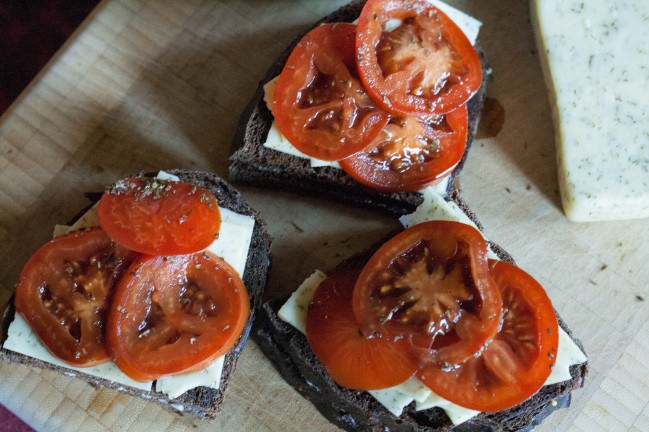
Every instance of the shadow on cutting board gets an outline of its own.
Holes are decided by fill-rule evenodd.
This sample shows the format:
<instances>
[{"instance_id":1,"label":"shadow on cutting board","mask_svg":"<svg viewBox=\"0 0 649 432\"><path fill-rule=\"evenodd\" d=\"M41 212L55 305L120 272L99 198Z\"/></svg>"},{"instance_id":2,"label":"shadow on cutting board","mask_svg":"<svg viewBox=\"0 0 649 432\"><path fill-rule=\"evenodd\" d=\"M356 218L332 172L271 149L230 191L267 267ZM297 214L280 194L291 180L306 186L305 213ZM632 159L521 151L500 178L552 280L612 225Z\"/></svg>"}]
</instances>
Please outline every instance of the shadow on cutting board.
<instances>
[{"instance_id":1,"label":"shadow on cutting board","mask_svg":"<svg viewBox=\"0 0 649 432\"><path fill-rule=\"evenodd\" d=\"M480 127L479 137L489 139L485 145L497 145L515 168L520 170L530 182L522 187L539 189L555 208L562 209L558 193L556 154L554 143L554 131L547 92L539 61L530 20L528 3L514 0L487 0L480 2L467 2L463 5L466 11L482 21L483 25L478 40L485 50L493 70L493 78L489 84L488 97Z\"/></svg>"}]
</instances>

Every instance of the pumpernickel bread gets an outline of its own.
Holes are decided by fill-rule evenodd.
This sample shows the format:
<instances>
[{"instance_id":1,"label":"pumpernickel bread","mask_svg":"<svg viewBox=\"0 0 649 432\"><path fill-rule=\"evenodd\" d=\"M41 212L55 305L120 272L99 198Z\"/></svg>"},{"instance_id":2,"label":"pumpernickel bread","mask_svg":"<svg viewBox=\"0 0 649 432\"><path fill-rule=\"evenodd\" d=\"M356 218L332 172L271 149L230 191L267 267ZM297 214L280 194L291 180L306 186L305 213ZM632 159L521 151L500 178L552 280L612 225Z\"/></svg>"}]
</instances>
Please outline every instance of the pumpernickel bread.
<instances>
[{"instance_id":1,"label":"pumpernickel bread","mask_svg":"<svg viewBox=\"0 0 649 432\"><path fill-rule=\"evenodd\" d=\"M224 180L212 173L182 169L166 171L179 177L181 181L188 182L202 187L213 193L221 207L226 208L240 214L255 217L255 223L253 234L242 279L248 291L251 303L250 316L244 330L232 349L226 354L219 389L197 387L173 399L162 393L142 390L80 372L80 371L61 367L15 352L4 349L0 350L0 358L41 368L56 370L64 375L77 377L96 387L108 388L156 402L170 410L203 417L214 417L219 410L239 356L249 336L255 316L255 312L260 306L266 284L270 261L271 239L265 223L239 192ZM8 326L13 320L15 311L12 300L2 316L2 344L6 339ZM140 173L139 176L150 176L156 173ZM101 194L93 194L98 199Z\"/></svg>"},{"instance_id":2,"label":"pumpernickel bread","mask_svg":"<svg viewBox=\"0 0 649 432\"><path fill-rule=\"evenodd\" d=\"M275 77L279 75L294 46L299 42L303 35L299 35L278 58L259 85L255 95L242 114L233 142L233 151L230 157L229 174L231 182L300 193L310 196L323 197L364 207L378 209L397 216L413 212L423 201L422 194L415 192L385 193L361 185L340 169L329 167L311 167L309 160L284 153L264 147L274 117L264 102L264 85ZM469 121L466 148L462 159L451 175L452 179L458 175L463 166L476 133L486 94L487 82L491 74L484 51L476 46L483 68L482 84L479 90L467 104ZM321 23L338 22L351 22L358 18L365 1L356 0L332 13L316 23L314 27Z\"/></svg>"}]
</instances>

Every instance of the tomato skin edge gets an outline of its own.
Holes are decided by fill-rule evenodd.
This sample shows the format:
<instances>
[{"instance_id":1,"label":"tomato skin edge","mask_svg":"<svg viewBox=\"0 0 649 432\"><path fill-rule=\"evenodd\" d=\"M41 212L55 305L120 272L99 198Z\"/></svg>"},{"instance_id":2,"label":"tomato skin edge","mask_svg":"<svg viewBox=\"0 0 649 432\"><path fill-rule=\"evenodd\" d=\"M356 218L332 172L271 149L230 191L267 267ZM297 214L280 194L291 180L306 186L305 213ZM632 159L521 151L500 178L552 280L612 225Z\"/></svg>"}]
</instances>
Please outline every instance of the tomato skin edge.
<instances>
[{"instance_id":1,"label":"tomato skin edge","mask_svg":"<svg viewBox=\"0 0 649 432\"><path fill-rule=\"evenodd\" d=\"M451 91L456 100L450 104L434 103L432 107L423 97L415 96L410 97L417 101L416 106L406 105L392 99L382 90L378 88L383 79L382 71L377 71L378 66L376 54L376 48L379 38L372 44L373 33L371 26L382 25L373 18L377 15L377 10L382 11L386 9L385 5L393 6L396 11L405 3L395 0L368 0L359 17L359 28L357 32L356 45L359 75L369 95L384 109L389 112L401 115L439 115L452 111L464 104L478 91L482 82L482 67L480 59L475 49L459 27L442 11L431 4L424 6L434 9L444 22L445 28L445 37L453 39L453 45L460 48L469 70L475 70L479 74L471 76L468 89L463 88L458 90L456 85ZM415 0L415 3L428 3ZM379 35L383 31L379 28Z\"/></svg>"},{"instance_id":2,"label":"tomato skin edge","mask_svg":"<svg viewBox=\"0 0 649 432\"><path fill-rule=\"evenodd\" d=\"M341 168L358 183L381 192L417 192L431 185L442 181L451 174L461 161L466 148L468 129L468 112L466 104L445 115L453 132L452 141L445 137L440 140L443 156L424 163L415 164L405 173L396 173L377 168L377 164L370 160L368 153L369 147L364 150L339 161Z\"/></svg>"},{"instance_id":3,"label":"tomato skin edge","mask_svg":"<svg viewBox=\"0 0 649 432\"><path fill-rule=\"evenodd\" d=\"M170 255L191 254L207 248L218 234L221 224L221 216L216 198L209 190L194 184L180 181L162 180L151 177L133 177L118 181L103 193L97 205L97 215L99 224L113 240L127 248L146 255Z\"/></svg>"},{"instance_id":4,"label":"tomato skin edge","mask_svg":"<svg viewBox=\"0 0 649 432\"><path fill-rule=\"evenodd\" d=\"M307 315L306 336L313 352L336 383L345 388L364 391L385 389L402 383L415 374L417 368L416 357L409 352L407 341L378 338L369 339L363 336L355 322L351 305L351 296L355 280L358 278L359 270L345 270L329 275L318 287L309 306Z\"/></svg>"}]
</instances>

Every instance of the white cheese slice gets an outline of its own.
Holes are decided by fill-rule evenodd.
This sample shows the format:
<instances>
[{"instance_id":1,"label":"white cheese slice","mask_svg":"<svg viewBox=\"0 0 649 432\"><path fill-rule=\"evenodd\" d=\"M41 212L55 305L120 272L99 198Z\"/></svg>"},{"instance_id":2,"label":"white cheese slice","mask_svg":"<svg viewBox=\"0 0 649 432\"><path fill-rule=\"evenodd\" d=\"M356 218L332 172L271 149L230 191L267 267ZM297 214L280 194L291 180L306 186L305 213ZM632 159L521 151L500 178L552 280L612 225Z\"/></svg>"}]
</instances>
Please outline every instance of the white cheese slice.
<instances>
[{"instance_id":1,"label":"white cheese slice","mask_svg":"<svg viewBox=\"0 0 649 432\"><path fill-rule=\"evenodd\" d=\"M156 381L156 391L166 394L172 399L181 395L187 391L200 386L218 389L220 385L225 356L221 356L205 369L196 372L173 376L163 377Z\"/></svg>"},{"instance_id":2,"label":"white cheese slice","mask_svg":"<svg viewBox=\"0 0 649 432\"><path fill-rule=\"evenodd\" d=\"M337 169L343 169L337 161L326 161L318 159L312 157L308 157L310 161L310 166L314 168L321 167L331 167ZM275 124L275 122L272 123Z\"/></svg>"},{"instance_id":3,"label":"white cheese slice","mask_svg":"<svg viewBox=\"0 0 649 432\"><path fill-rule=\"evenodd\" d=\"M559 326L559 334L557 358L550 375L546 380L545 385L553 384L566 381L571 379L570 370L570 366L574 365L581 364L587 361L587 357L564 330Z\"/></svg>"},{"instance_id":4,"label":"white cheese slice","mask_svg":"<svg viewBox=\"0 0 649 432\"><path fill-rule=\"evenodd\" d=\"M222 258L227 262L241 275L243 275L253 233L255 221L254 217L236 213L228 209L219 207L221 218L221 227L218 237L206 250Z\"/></svg>"},{"instance_id":5,"label":"white cheese slice","mask_svg":"<svg viewBox=\"0 0 649 432\"><path fill-rule=\"evenodd\" d=\"M476 42L482 23L473 17L455 8L444 2L437 0L429 0L433 5L439 9L445 14L462 30L469 41L473 44Z\"/></svg>"},{"instance_id":6,"label":"white cheese slice","mask_svg":"<svg viewBox=\"0 0 649 432\"><path fill-rule=\"evenodd\" d=\"M266 83L265 83L263 87L264 93L263 99L268 110L273 114L273 102L279 76L275 76L275 77Z\"/></svg>"},{"instance_id":7,"label":"white cheese slice","mask_svg":"<svg viewBox=\"0 0 649 432\"><path fill-rule=\"evenodd\" d=\"M306 333L306 320L309 303L320 283L326 279L326 274L319 270L315 270L291 295L287 301L280 309L278 313L279 318L292 325L302 333Z\"/></svg>"},{"instance_id":8,"label":"white cheese slice","mask_svg":"<svg viewBox=\"0 0 649 432\"><path fill-rule=\"evenodd\" d=\"M413 401L413 396L394 387L384 389L368 391L369 394L373 397L391 413L396 416L400 416L403 411L403 409Z\"/></svg>"},{"instance_id":9,"label":"white cheese slice","mask_svg":"<svg viewBox=\"0 0 649 432\"><path fill-rule=\"evenodd\" d=\"M413 376L401 384L385 389L368 391L370 394L395 416L400 416L404 408L414 400L418 403L428 400L432 392L429 388L424 385L420 380Z\"/></svg>"},{"instance_id":10,"label":"white cheese slice","mask_svg":"<svg viewBox=\"0 0 649 432\"><path fill-rule=\"evenodd\" d=\"M532 0L531 10L541 61L550 95L556 136L559 180L564 211L569 219L578 222L649 217L649 53L649 34L646 30L649 4L646 0Z\"/></svg>"},{"instance_id":11,"label":"white cheese slice","mask_svg":"<svg viewBox=\"0 0 649 432\"><path fill-rule=\"evenodd\" d=\"M424 201L414 212L400 217L399 222L406 228L426 221L437 220L455 221L467 224L477 229L475 224L462 210L456 203L448 198L445 192L448 180L438 185L429 186L419 191L423 196ZM491 259L499 259L489 245L487 252L487 257Z\"/></svg>"},{"instance_id":12,"label":"white cheese slice","mask_svg":"<svg viewBox=\"0 0 649 432\"><path fill-rule=\"evenodd\" d=\"M341 169L340 164L336 161L326 161L317 159L309 156L300 151L296 148L286 139L277 126L276 122L273 121L265 142L263 146L267 148L304 159L309 159L311 167L322 167L329 166L334 168Z\"/></svg>"},{"instance_id":13,"label":"white cheese slice","mask_svg":"<svg viewBox=\"0 0 649 432\"><path fill-rule=\"evenodd\" d=\"M16 314L14 319L9 327L7 337L3 345L4 349L19 353L50 363L57 366L85 373L96 377L105 379L129 386L144 390L151 390L151 381L143 382L139 382L130 378L121 371L117 367L114 363L108 362L98 365L85 368L79 368L73 367L62 361L50 353L40 342L27 323L20 314Z\"/></svg>"},{"instance_id":14,"label":"white cheese slice","mask_svg":"<svg viewBox=\"0 0 649 432\"><path fill-rule=\"evenodd\" d=\"M9 326L7 339L2 347L57 365L61 366L126 385L147 390L151 390L151 381L143 383L132 380L122 372L111 362L88 368L75 368L63 362L52 355L46 350L24 320L17 314L15 319ZM219 237L206 249L228 262L241 276L244 272L249 248L253 233L255 221L253 217L239 214L227 209L219 207L222 219ZM204 370L191 373L163 378L157 381L156 386L157 391L167 394L170 398L174 398L193 388L202 386L219 389L224 359L223 355ZM98 225L96 206L92 206L71 228L64 225L55 226L53 238L77 229ZM160 171L157 178L165 180L178 181L179 177Z\"/></svg>"},{"instance_id":15,"label":"white cheese slice","mask_svg":"<svg viewBox=\"0 0 649 432\"><path fill-rule=\"evenodd\" d=\"M460 424L480 414L480 411L472 410L453 403L445 399L433 392L432 391L428 398L424 401L416 401L416 410L419 411L436 407L442 408L454 425Z\"/></svg>"},{"instance_id":16,"label":"white cheese slice","mask_svg":"<svg viewBox=\"0 0 649 432\"><path fill-rule=\"evenodd\" d=\"M177 181L175 182L181 181L179 177L163 170L161 170L157 172L156 178L160 180L173 181Z\"/></svg>"},{"instance_id":17,"label":"white cheese slice","mask_svg":"<svg viewBox=\"0 0 649 432\"><path fill-rule=\"evenodd\" d=\"M98 226L99 224L97 209L98 202L87 211L76 221L70 226L69 231L77 230L83 228Z\"/></svg>"},{"instance_id":18,"label":"white cheese slice","mask_svg":"<svg viewBox=\"0 0 649 432\"><path fill-rule=\"evenodd\" d=\"M429 186L419 191L423 196L423 203L412 213L400 217L399 221L405 228L424 222L434 220L456 221L467 224L477 229L475 224L462 210L453 200L447 200L445 192L445 186L436 185L438 186Z\"/></svg>"},{"instance_id":19,"label":"white cheese slice","mask_svg":"<svg viewBox=\"0 0 649 432\"><path fill-rule=\"evenodd\" d=\"M243 275L249 249L253 234L255 221L254 217L246 215L242 215L228 209L219 206L221 218L221 225L218 238L206 248L206 250L222 258L227 262L241 275ZM162 170L157 173L156 178L163 180L174 181L180 181L179 177Z\"/></svg>"},{"instance_id":20,"label":"white cheese slice","mask_svg":"<svg viewBox=\"0 0 649 432\"><path fill-rule=\"evenodd\" d=\"M413 376L404 382L396 386L391 387L397 390L410 395L415 401L420 402L427 400L432 393L432 391L418 379Z\"/></svg>"},{"instance_id":21,"label":"white cheese slice","mask_svg":"<svg viewBox=\"0 0 649 432\"><path fill-rule=\"evenodd\" d=\"M180 177L163 170L161 170L157 172L156 178L160 180L175 181L177 182L180 181Z\"/></svg>"},{"instance_id":22,"label":"white cheese slice","mask_svg":"<svg viewBox=\"0 0 649 432\"><path fill-rule=\"evenodd\" d=\"M67 225L62 225L58 224L54 226L52 234L52 238L55 238L66 234L71 231L71 227Z\"/></svg>"}]
</instances>

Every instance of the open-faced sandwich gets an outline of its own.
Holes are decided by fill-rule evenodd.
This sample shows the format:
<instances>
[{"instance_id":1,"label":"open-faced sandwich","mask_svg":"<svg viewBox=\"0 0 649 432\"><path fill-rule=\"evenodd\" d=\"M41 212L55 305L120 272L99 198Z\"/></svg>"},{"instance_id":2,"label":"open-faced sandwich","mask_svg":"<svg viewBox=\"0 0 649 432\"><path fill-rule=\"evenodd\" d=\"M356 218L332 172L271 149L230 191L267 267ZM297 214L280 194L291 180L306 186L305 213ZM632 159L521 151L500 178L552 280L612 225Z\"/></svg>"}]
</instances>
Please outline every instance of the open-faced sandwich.
<instances>
[{"instance_id":1,"label":"open-faced sandwich","mask_svg":"<svg viewBox=\"0 0 649 432\"><path fill-rule=\"evenodd\" d=\"M50 368L85 380L93 385L106 387L155 401L172 410L211 418L218 412L239 355L249 335L256 307L260 304L270 263L270 239L264 223L238 192L215 174L188 169L139 175L118 181L97 197L98 201L68 226L56 225L53 239L34 252L21 271L12 302L3 316L1 356L6 359L44 368Z\"/></svg>"},{"instance_id":2,"label":"open-faced sandwich","mask_svg":"<svg viewBox=\"0 0 649 432\"><path fill-rule=\"evenodd\" d=\"M400 218L405 229L381 245L344 262L326 273L316 270L289 298L266 302L260 311L254 336L262 349L289 383L314 404L325 417L345 430L461 430L508 431L529 430L556 409L569 406L572 390L581 387L587 372L586 357L564 322L556 314L544 289L529 275L514 265L511 257L498 246L483 239L473 215L464 208L458 209L462 202L441 202Z\"/></svg>"},{"instance_id":3,"label":"open-faced sandwich","mask_svg":"<svg viewBox=\"0 0 649 432\"><path fill-rule=\"evenodd\" d=\"M385 242L325 273L316 270L290 298L264 304L254 336L286 380L333 422L348 430L527 430L557 408L569 405L571 390L582 386L587 371L586 356L556 313L542 286L517 266L504 250L482 238L479 222L460 197L457 176L477 128L488 72L484 56L475 43L480 23L438 1L370 0L352 3L325 18L280 56L243 117L230 165L231 177L238 181L328 197L400 215L405 230Z\"/></svg>"},{"instance_id":4,"label":"open-faced sandwich","mask_svg":"<svg viewBox=\"0 0 649 432\"><path fill-rule=\"evenodd\" d=\"M230 177L232 181L326 197L399 215L413 212L423 201L423 192L434 185L441 191L452 190L452 178L458 174L475 135L486 92L486 82L490 73L484 53L476 44L480 22L439 1L368 1L355 1L326 17L282 54L268 72L257 93L242 116L230 161ZM420 43L419 34L426 38L426 43Z\"/></svg>"}]
</instances>

